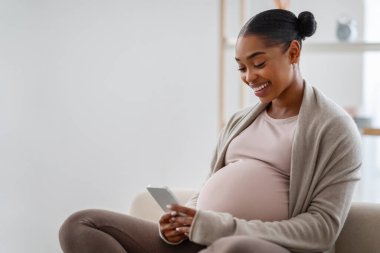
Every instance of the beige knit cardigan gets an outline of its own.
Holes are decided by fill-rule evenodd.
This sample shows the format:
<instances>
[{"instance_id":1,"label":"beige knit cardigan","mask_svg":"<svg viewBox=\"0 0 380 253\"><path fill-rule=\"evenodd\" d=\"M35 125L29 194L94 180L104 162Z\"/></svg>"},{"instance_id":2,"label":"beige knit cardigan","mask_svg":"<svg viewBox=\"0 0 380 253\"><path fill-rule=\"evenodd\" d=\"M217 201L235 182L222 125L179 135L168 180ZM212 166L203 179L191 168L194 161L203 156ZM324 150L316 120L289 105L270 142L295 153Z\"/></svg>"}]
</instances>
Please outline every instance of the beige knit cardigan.
<instances>
[{"instance_id":1,"label":"beige knit cardigan","mask_svg":"<svg viewBox=\"0 0 380 253\"><path fill-rule=\"evenodd\" d=\"M221 237L237 235L249 235L276 243L294 252L325 252L332 249L346 219L356 183L359 179L359 169L361 165L361 138L357 128L351 117L340 107L321 93L318 89L305 83L303 98L299 114L292 147L289 196L289 220L266 222L258 220L245 220L236 218L229 214L202 210L198 210L190 230L189 240L199 244L209 245ZM212 162L210 176L225 166L225 155L229 142L253 122L258 115L266 108L267 104L260 103L255 106L241 111L233 115L222 132ZM197 194L186 205L196 207Z\"/></svg>"}]
</instances>

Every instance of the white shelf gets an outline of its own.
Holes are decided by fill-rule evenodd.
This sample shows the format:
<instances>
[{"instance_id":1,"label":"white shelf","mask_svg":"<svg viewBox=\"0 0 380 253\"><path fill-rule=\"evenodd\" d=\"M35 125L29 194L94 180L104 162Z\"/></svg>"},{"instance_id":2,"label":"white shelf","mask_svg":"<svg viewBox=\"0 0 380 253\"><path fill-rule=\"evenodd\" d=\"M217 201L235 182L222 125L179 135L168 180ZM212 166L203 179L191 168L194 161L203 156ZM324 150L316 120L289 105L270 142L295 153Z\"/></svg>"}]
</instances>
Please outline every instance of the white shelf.
<instances>
[{"instance_id":1,"label":"white shelf","mask_svg":"<svg viewBox=\"0 0 380 253\"><path fill-rule=\"evenodd\" d=\"M361 130L362 134L367 135L369 135L380 136L380 128L364 128L362 129Z\"/></svg>"},{"instance_id":2,"label":"white shelf","mask_svg":"<svg viewBox=\"0 0 380 253\"><path fill-rule=\"evenodd\" d=\"M380 43L375 43L355 42L333 42L329 43L304 43L303 46L304 52L324 52L345 53L358 53L370 51L380 51Z\"/></svg>"},{"instance_id":3,"label":"white shelf","mask_svg":"<svg viewBox=\"0 0 380 253\"><path fill-rule=\"evenodd\" d=\"M354 42L329 42L325 43L319 42L313 43L309 43L305 42L307 43L303 43L303 48L304 52L311 52L309 53L317 52L321 52L348 53L352 52L353 53L357 52L358 53L369 51L380 51L380 43L376 43ZM228 47L234 47L236 42L236 38L229 37L225 39L225 45Z\"/></svg>"}]
</instances>

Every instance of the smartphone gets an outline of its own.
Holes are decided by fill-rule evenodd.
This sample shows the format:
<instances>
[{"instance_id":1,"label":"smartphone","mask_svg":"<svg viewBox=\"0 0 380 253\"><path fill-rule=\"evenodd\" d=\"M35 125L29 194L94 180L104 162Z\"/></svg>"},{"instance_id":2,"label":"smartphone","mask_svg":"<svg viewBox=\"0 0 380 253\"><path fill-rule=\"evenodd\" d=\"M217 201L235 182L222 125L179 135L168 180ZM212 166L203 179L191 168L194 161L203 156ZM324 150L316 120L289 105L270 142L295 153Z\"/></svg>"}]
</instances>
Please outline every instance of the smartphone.
<instances>
[{"instance_id":1,"label":"smartphone","mask_svg":"<svg viewBox=\"0 0 380 253\"><path fill-rule=\"evenodd\" d=\"M167 207L167 205L173 204L177 204L179 203L174 195L167 186L163 186L159 187L159 186L156 187L149 185L148 184L147 189L148 191L159 205L165 212L170 210Z\"/></svg>"}]
</instances>

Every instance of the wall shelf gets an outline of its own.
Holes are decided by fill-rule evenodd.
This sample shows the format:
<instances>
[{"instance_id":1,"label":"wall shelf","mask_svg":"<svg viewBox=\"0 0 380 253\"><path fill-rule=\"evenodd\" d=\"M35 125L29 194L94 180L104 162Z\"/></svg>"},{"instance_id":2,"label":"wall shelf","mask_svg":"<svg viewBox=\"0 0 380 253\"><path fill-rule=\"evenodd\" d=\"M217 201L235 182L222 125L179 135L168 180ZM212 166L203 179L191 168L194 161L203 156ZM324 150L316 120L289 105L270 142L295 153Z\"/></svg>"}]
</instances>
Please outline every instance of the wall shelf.
<instances>
[{"instance_id":1,"label":"wall shelf","mask_svg":"<svg viewBox=\"0 0 380 253\"><path fill-rule=\"evenodd\" d=\"M363 128L362 130L361 128L361 132L364 136L365 135L380 136L380 128Z\"/></svg>"},{"instance_id":2,"label":"wall shelf","mask_svg":"<svg viewBox=\"0 0 380 253\"><path fill-rule=\"evenodd\" d=\"M345 53L355 52L360 53L370 51L380 51L380 43L376 43L356 42L332 42L328 43L307 43L303 44L303 49L307 52L324 52Z\"/></svg>"},{"instance_id":3,"label":"wall shelf","mask_svg":"<svg viewBox=\"0 0 380 253\"><path fill-rule=\"evenodd\" d=\"M380 51L380 43L358 42L317 42L313 43L303 43L303 49L306 52L330 52L339 53L356 52L361 53L359 52L374 51ZM225 39L225 44L228 47L234 47L236 42L236 38L231 37Z\"/></svg>"}]
</instances>

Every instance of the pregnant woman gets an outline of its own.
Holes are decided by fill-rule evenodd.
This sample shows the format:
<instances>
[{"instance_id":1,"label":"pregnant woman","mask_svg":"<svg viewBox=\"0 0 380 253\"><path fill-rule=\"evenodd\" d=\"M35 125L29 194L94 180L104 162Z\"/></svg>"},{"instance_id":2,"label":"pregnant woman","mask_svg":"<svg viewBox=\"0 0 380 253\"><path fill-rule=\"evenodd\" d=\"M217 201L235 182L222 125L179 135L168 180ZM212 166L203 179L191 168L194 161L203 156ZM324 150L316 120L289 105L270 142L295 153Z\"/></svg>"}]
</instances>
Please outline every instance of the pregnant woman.
<instances>
[{"instance_id":1,"label":"pregnant woman","mask_svg":"<svg viewBox=\"0 0 380 253\"><path fill-rule=\"evenodd\" d=\"M64 253L139 253L143 252L150 253L190 253L194 252L211 253L249 253L326 252L333 247L346 218L361 164L360 137L357 128L348 114L302 78L299 67L302 43L305 38L313 35L316 29L316 22L311 12L302 12L298 17L286 10L275 9L262 12L253 17L241 29L235 47L235 57L242 81L252 89L252 93L260 99L259 104L238 112L232 116L221 133L212 163L209 177L200 190L185 206L173 205L170 212L163 214L158 225L123 214L100 210L84 210L71 215L65 222L60 231L60 241Z\"/></svg>"}]
</instances>

